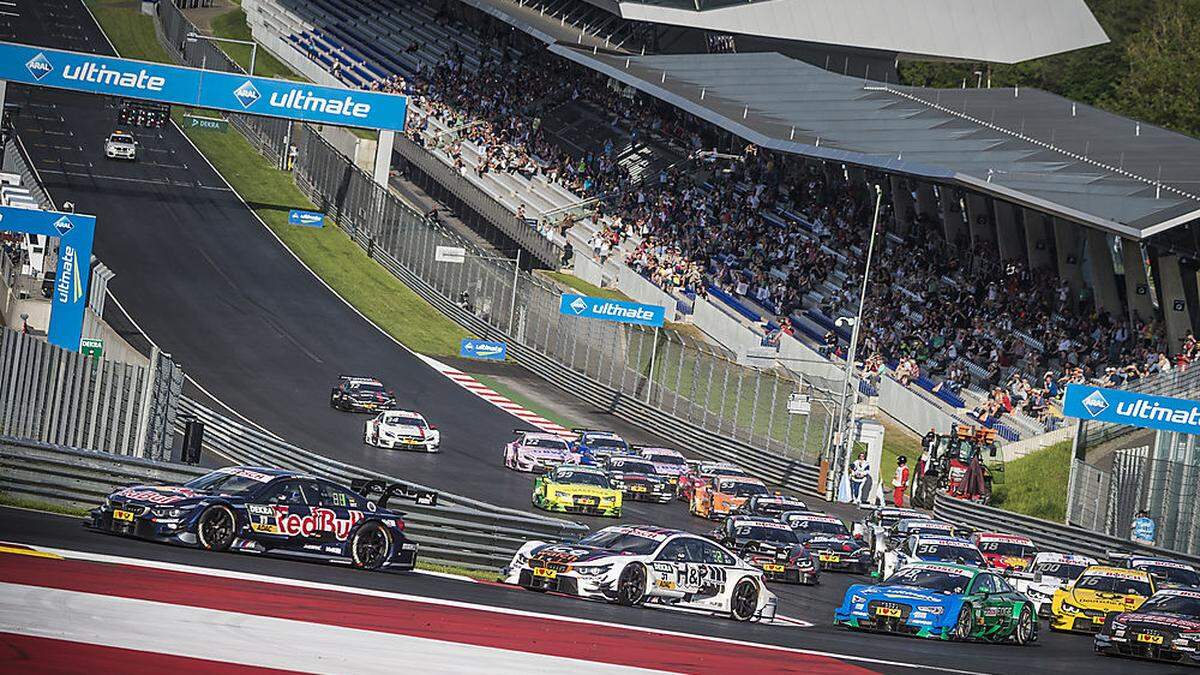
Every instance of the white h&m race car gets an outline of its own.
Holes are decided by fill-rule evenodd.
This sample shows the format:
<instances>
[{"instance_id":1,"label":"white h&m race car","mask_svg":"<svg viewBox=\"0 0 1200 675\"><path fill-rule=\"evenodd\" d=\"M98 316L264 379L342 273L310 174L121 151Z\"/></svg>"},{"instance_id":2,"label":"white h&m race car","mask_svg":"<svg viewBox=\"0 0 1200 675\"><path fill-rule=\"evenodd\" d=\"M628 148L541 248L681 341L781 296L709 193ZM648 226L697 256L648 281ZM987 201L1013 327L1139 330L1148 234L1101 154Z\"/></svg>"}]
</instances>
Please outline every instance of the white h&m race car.
<instances>
[{"instance_id":1,"label":"white h&m race car","mask_svg":"<svg viewBox=\"0 0 1200 675\"><path fill-rule=\"evenodd\" d=\"M392 449L409 449L430 452L438 452L440 448L440 433L435 427L430 425L420 413L401 410L388 410L380 413L365 423L364 443L376 447Z\"/></svg>"},{"instance_id":2,"label":"white h&m race car","mask_svg":"<svg viewBox=\"0 0 1200 675\"><path fill-rule=\"evenodd\" d=\"M777 599L766 587L762 572L713 541L681 531L646 525L621 525L601 529L573 544L527 543L518 550L509 566L502 570L508 582L532 590L549 591L625 605L659 604L700 610L725 615L737 621L773 620L776 609Z\"/></svg>"},{"instance_id":3,"label":"white h&m race car","mask_svg":"<svg viewBox=\"0 0 1200 675\"><path fill-rule=\"evenodd\" d=\"M525 472L543 472L554 468L565 463L576 463L577 455L572 452L567 441L554 434L513 429L517 437L505 446L504 463L507 468Z\"/></svg>"},{"instance_id":4,"label":"white h&m race car","mask_svg":"<svg viewBox=\"0 0 1200 675\"><path fill-rule=\"evenodd\" d=\"M1009 580L1016 589L1027 596L1034 605L1038 616L1044 618L1050 618L1052 601L1056 591L1065 588L1077 578L1087 567L1099 564L1097 560L1088 556L1050 552L1038 552L1034 558L1028 571L1014 572L1009 575Z\"/></svg>"}]
</instances>

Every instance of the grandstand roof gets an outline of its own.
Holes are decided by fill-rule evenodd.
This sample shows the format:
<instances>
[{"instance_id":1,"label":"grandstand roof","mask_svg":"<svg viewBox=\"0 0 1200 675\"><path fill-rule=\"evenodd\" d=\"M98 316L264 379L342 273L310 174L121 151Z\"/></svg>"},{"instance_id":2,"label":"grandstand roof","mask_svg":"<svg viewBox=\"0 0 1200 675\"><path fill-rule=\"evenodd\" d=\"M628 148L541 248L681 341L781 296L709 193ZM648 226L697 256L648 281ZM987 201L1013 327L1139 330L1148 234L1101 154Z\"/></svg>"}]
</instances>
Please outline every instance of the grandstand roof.
<instances>
[{"instance_id":1,"label":"grandstand roof","mask_svg":"<svg viewBox=\"0 0 1200 675\"><path fill-rule=\"evenodd\" d=\"M629 56L581 50L559 43L549 49L686 110L765 148L918 176L964 187L1127 237L1141 239L1200 218L1200 140L1121 117L1038 90L1021 88L945 90L899 86L844 76L774 53Z\"/></svg>"},{"instance_id":2,"label":"grandstand roof","mask_svg":"<svg viewBox=\"0 0 1200 675\"><path fill-rule=\"evenodd\" d=\"M905 55L925 55L960 60L1013 63L1109 42L1107 37L1083 0L851 0L643 0L639 1L587 0L593 4L610 9L615 4L621 18L692 28L885 51Z\"/></svg>"}]
</instances>

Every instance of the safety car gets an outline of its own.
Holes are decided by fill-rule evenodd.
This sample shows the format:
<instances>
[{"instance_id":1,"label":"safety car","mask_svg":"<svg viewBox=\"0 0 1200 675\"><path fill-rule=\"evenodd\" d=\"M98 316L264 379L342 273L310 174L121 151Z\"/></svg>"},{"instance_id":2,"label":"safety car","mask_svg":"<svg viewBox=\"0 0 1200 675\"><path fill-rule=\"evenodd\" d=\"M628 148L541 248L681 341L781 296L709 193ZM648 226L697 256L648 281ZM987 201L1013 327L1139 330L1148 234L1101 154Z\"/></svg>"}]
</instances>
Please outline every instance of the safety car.
<instances>
[{"instance_id":1,"label":"safety car","mask_svg":"<svg viewBox=\"0 0 1200 675\"><path fill-rule=\"evenodd\" d=\"M1011 587L1005 579L991 571L965 565L937 563L916 563L904 568L882 582L872 585L856 584L847 589L841 604L835 611L834 624L852 629L885 632L947 640L977 640L993 642L1007 641L1022 645L1035 641L1038 636L1038 623L1033 608L1027 599Z\"/></svg>"},{"instance_id":2,"label":"safety car","mask_svg":"<svg viewBox=\"0 0 1200 675\"><path fill-rule=\"evenodd\" d=\"M687 462L685 457L679 452L669 448L633 446L639 452L640 456L652 462L657 474L664 477L674 490L677 486L681 475L687 470Z\"/></svg>"},{"instance_id":3,"label":"safety car","mask_svg":"<svg viewBox=\"0 0 1200 675\"><path fill-rule=\"evenodd\" d=\"M991 532L976 532L970 536L983 555L989 567L1005 573L1024 571L1030 568L1038 551L1036 544L1029 538L1025 536Z\"/></svg>"},{"instance_id":4,"label":"safety car","mask_svg":"<svg viewBox=\"0 0 1200 675\"><path fill-rule=\"evenodd\" d=\"M767 579L815 586L819 581L819 567L816 560L790 527L767 517L734 515L729 517L711 533L711 537L739 555L752 565L763 570Z\"/></svg>"},{"instance_id":5,"label":"safety car","mask_svg":"<svg viewBox=\"0 0 1200 675\"><path fill-rule=\"evenodd\" d=\"M874 561L870 550L860 541L854 538L845 524L837 517L826 514L803 511L790 511L780 515L779 521L793 529L800 540L811 553L816 556L818 563L823 571L847 571L867 574L872 570Z\"/></svg>"},{"instance_id":6,"label":"safety car","mask_svg":"<svg viewBox=\"0 0 1200 675\"><path fill-rule=\"evenodd\" d=\"M725 462L688 460L687 469L680 477L677 487L677 496L681 501L690 502L696 487L709 481L716 475L735 476L750 476L747 472L738 466Z\"/></svg>"},{"instance_id":7,"label":"safety car","mask_svg":"<svg viewBox=\"0 0 1200 675\"><path fill-rule=\"evenodd\" d=\"M1049 618L1052 601L1055 593L1071 583L1088 567L1099 562L1095 559L1087 556L1049 552L1039 552L1035 556L1031 566L1027 571L1010 573L1007 577L1017 590L1023 593L1033 602L1040 618Z\"/></svg>"},{"instance_id":8,"label":"safety car","mask_svg":"<svg viewBox=\"0 0 1200 675\"><path fill-rule=\"evenodd\" d=\"M574 463L578 457L571 451L568 442L555 434L514 429L515 439L507 444L504 451L504 463L507 468L525 472L541 472L568 463Z\"/></svg>"},{"instance_id":9,"label":"safety car","mask_svg":"<svg viewBox=\"0 0 1200 675\"><path fill-rule=\"evenodd\" d=\"M293 471L245 466L223 467L181 485L137 485L114 490L100 506L90 511L83 524L92 529L114 534L217 551L281 554L349 563L364 569L413 569L419 546L406 537L401 513L387 509L389 499L404 498L435 506L437 494L379 481L356 481L350 490L324 479Z\"/></svg>"},{"instance_id":10,"label":"safety car","mask_svg":"<svg viewBox=\"0 0 1200 675\"><path fill-rule=\"evenodd\" d=\"M136 160L137 150L137 142L131 133L121 130L115 130L106 139L104 145L105 157L109 159L122 159L131 161Z\"/></svg>"},{"instance_id":11,"label":"safety car","mask_svg":"<svg viewBox=\"0 0 1200 675\"><path fill-rule=\"evenodd\" d=\"M733 513L752 496L769 494L765 484L756 478L718 475L694 488L692 499L689 504L689 511L694 515L711 519L720 519Z\"/></svg>"},{"instance_id":12,"label":"safety car","mask_svg":"<svg viewBox=\"0 0 1200 675\"><path fill-rule=\"evenodd\" d=\"M579 455L581 464L601 464L604 458L615 454L624 455L636 454L622 437L614 432L608 431L577 428L571 430L576 436L571 447L573 453Z\"/></svg>"},{"instance_id":13,"label":"safety car","mask_svg":"<svg viewBox=\"0 0 1200 675\"><path fill-rule=\"evenodd\" d=\"M535 480L531 501L535 507L543 510L611 517L620 517L622 508L622 492L612 486L606 474L599 468L576 465L562 465L540 476Z\"/></svg>"},{"instance_id":14,"label":"safety car","mask_svg":"<svg viewBox=\"0 0 1200 675\"><path fill-rule=\"evenodd\" d=\"M646 525L620 525L601 529L574 543L561 544L536 541L523 544L502 572L507 582L535 591L548 591L624 605L669 605L721 614L740 621L774 619L777 598L766 588L762 572L713 541L681 531Z\"/></svg>"},{"instance_id":15,"label":"safety car","mask_svg":"<svg viewBox=\"0 0 1200 675\"><path fill-rule=\"evenodd\" d=\"M336 409L351 412L372 412L391 409L395 407L396 399L393 393L385 388L379 380L367 377L341 375L337 384L332 388L330 396L330 406Z\"/></svg>"},{"instance_id":16,"label":"safety car","mask_svg":"<svg viewBox=\"0 0 1200 675\"><path fill-rule=\"evenodd\" d=\"M739 515L747 515L762 516L774 519L784 512L791 511L806 511L808 508L805 502L797 497L777 493L773 494L755 494L745 501L735 512Z\"/></svg>"},{"instance_id":17,"label":"safety car","mask_svg":"<svg viewBox=\"0 0 1200 675\"><path fill-rule=\"evenodd\" d=\"M672 501L674 497L674 488L665 478L657 474L653 463L639 456L611 455L604 459L604 468L612 487L621 491L626 500L665 503Z\"/></svg>"},{"instance_id":18,"label":"safety car","mask_svg":"<svg viewBox=\"0 0 1200 675\"><path fill-rule=\"evenodd\" d=\"M967 539L952 537L916 534L910 536L899 546L886 552L877 559L879 578L886 579L905 566L920 562L952 563L985 568L987 563L973 542Z\"/></svg>"},{"instance_id":19,"label":"safety car","mask_svg":"<svg viewBox=\"0 0 1200 675\"><path fill-rule=\"evenodd\" d=\"M408 449L434 453L440 450L440 431L434 426L429 424L422 414L413 411L399 410L389 410L380 413L365 423L364 430L364 443L370 446L389 449Z\"/></svg>"},{"instance_id":20,"label":"safety car","mask_svg":"<svg viewBox=\"0 0 1200 675\"><path fill-rule=\"evenodd\" d=\"M1158 591L1137 610L1116 614L1106 621L1094 638L1094 649L1101 654L1133 657L1200 666L1200 590L1175 588Z\"/></svg>"},{"instance_id":21,"label":"safety car","mask_svg":"<svg viewBox=\"0 0 1200 675\"><path fill-rule=\"evenodd\" d=\"M1066 587L1056 591L1052 600L1050 622L1051 630L1091 633L1098 632L1110 614L1136 610L1157 590L1153 578L1145 571L1099 565L1086 567L1078 578Z\"/></svg>"},{"instance_id":22,"label":"safety car","mask_svg":"<svg viewBox=\"0 0 1200 675\"><path fill-rule=\"evenodd\" d=\"M1182 588L1200 590L1200 575L1194 566L1167 558L1150 556L1134 555L1126 559L1126 567L1147 572L1154 578L1157 588L1161 589L1174 588Z\"/></svg>"}]
</instances>

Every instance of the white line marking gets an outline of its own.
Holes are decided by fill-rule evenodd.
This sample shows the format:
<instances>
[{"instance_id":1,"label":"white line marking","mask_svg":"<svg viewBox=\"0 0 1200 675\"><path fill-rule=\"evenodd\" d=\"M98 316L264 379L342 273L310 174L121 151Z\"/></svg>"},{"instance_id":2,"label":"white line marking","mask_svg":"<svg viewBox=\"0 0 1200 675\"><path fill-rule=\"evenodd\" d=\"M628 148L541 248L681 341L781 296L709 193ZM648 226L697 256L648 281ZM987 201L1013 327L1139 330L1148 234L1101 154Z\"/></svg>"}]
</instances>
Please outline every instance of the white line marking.
<instances>
[{"instance_id":1,"label":"white line marking","mask_svg":"<svg viewBox=\"0 0 1200 675\"><path fill-rule=\"evenodd\" d=\"M895 661L815 650L758 643L706 635L628 625L569 616L477 604L467 602L426 597L373 589L359 588L306 580L298 580L251 573L159 561L131 558L33 545L22 542L3 542L29 547L35 550L58 555L66 558L210 576L309 589L314 589L481 611L620 629L645 633L677 636L713 642L719 644L735 644L792 653L830 657L846 661L968 675L984 675L977 672L916 663Z\"/></svg>"},{"instance_id":2,"label":"white line marking","mask_svg":"<svg viewBox=\"0 0 1200 675\"><path fill-rule=\"evenodd\" d=\"M79 178L89 178L99 180L104 180L130 182L144 184L159 185L171 187L189 188L228 192L233 191L229 188L218 186L208 186L183 182L177 182L166 179L158 180L117 176L43 168L42 172ZM84 164L69 162L60 163L71 166L87 166ZM54 163L55 159L43 158L46 163Z\"/></svg>"}]
</instances>

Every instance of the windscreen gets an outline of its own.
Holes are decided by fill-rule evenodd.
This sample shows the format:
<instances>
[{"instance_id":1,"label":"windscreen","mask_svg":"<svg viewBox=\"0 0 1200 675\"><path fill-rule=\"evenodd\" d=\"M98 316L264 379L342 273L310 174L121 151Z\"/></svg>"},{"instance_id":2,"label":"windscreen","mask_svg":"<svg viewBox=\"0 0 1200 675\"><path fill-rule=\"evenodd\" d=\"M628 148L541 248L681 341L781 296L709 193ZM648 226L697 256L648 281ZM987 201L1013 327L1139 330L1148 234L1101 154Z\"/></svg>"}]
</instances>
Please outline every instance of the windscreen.
<instances>
[{"instance_id":1,"label":"windscreen","mask_svg":"<svg viewBox=\"0 0 1200 675\"><path fill-rule=\"evenodd\" d=\"M621 458L614 458L609 461L609 468L614 471L618 472L631 473L654 474L655 470L653 464L649 462L635 459Z\"/></svg>"},{"instance_id":2,"label":"windscreen","mask_svg":"<svg viewBox=\"0 0 1200 675\"><path fill-rule=\"evenodd\" d=\"M962 574L916 567L909 567L900 570L885 581L889 585L901 585L917 587L947 594L963 594L972 578L969 574L963 573Z\"/></svg>"},{"instance_id":3,"label":"windscreen","mask_svg":"<svg viewBox=\"0 0 1200 675\"><path fill-rule=\"evenodd\" d=\"M737 538L780 544L798 544L799 540L794 531L788 529L758 525L741 524L734 526L734 533Z\"/></svg>"},{"instance_id":4,"label":"windscreen","mask_svg":"<svg viewBox=\"0 0 1200 675\"><path fill-rule=\"evenodd\" d=\"M1136 569L1147 572L1161 582L1190 587L1200 587L1200 575L1195 571L1184 568L1149 563L1136 565Z\"/></svg>"},{"instance_id":5,"label":"windscreen","mask_svg":"<svg viewBox=\"0 0 1200 675\"><path fill-rule=\"evenodd\" d=\"M1200 598L1185 596L1165 594L1159 593L1149 600L1138 610L1144 612L1149 611L1153 612L1177 614L1193 619L1200 619Z\"/></svg>"},{"instance_id":6,"label":"windscreen","mask_svg":"<svg viewBox=\"0 0 1200 675\"><path fill-rule=\"evenodd\" d=\"M732 494L738 497L748 497L756 495L764 495L769 494L765 486L757 483L738 481L720 481L718 489L722 492L728 494Z\"/></svg>"},{"instance_id":7,"label":"windscreen","mask_svg":"<svg viewBox=\"0 0 1200 675\"><path fill-rule=\"evenodd\" d=\"M818 520L804 520L794 519L789 522L790 526L802 532L836 535L850 535L849 531L843 523Z\"/></svg>"},{"instance_id":8,"label":"windscreen","mask_svg":"<svg viewBox=\"0 0 1200 675\"><path fill-rule=\"evenodd\" d=\"M220 471L216 471L184 483L184 486L193 490L215 494L235 495L250 491L265 484L262 480L232 473Z\"/></svg>"},{"instance_id":9,"label":"windscreen","mask_svg":"<svg viewBox=\"0 0 1200 675\"><path fill-rule=\"evenodd\" d=\"M986 564L981 554L973 548L948 544L925 542L921 542L917 544L916 553L922 560L942 562L948 562L982 566Z\"/></svg>"},{"instance_id":10,"label":"windscreen","mask_svg":"<svg viewBox=\"0 0 1200 675\"><path fill-rule=\"evenodd\" d=\"M650 460L656 463L683 466L686 464L686 460L682 457L670 454L648 453L645 455Z\"/></svg>"},{"instance_id":11,"label":"windscreen","mask_svg":"<svg viewBox=\"0 0 1200 675\"><path fill-rule=\"evenodd\" d=\"M1031 546L1015 542L999 541L984 541L979 543L978 547L983 553L996 554L1007 557L1032 558L1036 553L1036 549Z\"/></svg>"},{"instance_id":12,"label":"windscreen","mask_svg":"<svg viewBox=\"0 0 1200 675\"><path fill-rule=\"evenodd\" d=\"M527 447L536 447L541 448L566 450L566 442L560 439L538 438L527 438L523 441L523 445Z\"/></svg>"},{"instance_id":13,"label":"windscreen","mask_svg":"<svg viewBox=\"0 0 1200 675\"><path fill-rule=\"evenodd\" d=\"M628 446L623 440L615 438L599 437L592 437L587 440L586 445L595 448L612 448L624 451L628 450Z\"/></svg>"},{"instance_id":14,"label":"windscreen","mask_svg":"<svg viewBox=\"0 0 1200 675\"><path fill-rule=\"evenodd\" d=\"M656 550L660 542L653 539L619 531L606 529L594 533L580 540L579 544L611 550L616 552L643 555L651 554Z\"/></svg>"},{"instance_id":15,"label":"windscreen","mask_svg":"<svg viewBox=\"0 0 1200 675\"><path fill-rule=\"evenodd\" d=\"M1078 577L1086 567L1085 565L1055 562L1045 562L1035 565L1032 571L1036 573L1039 572L1044 575L1062 579L1068 579L1072 580Z\"/></svg>"},{"instance_id":16,"label":"windscreen","mask_svg":"<svg viewBox=\"0 0 1200 675\"><path fill-rule=\"evenodd\" d=\"M606 477L602 475L590 472L584 472L567 469L557 471L554 475L555 482L569 484L588 485L605 488L610 488L609 483Z\"/></svg>"},{"instance_id":17,"label":"windscreen","mask_svg":"<svg viewBox=\"0 0 1200 675\"><path fill-rule=\"evenodd\" d=\"M384 417L384 423L388 425L399 425L421 427L426 427L424 420L416 417L400 414L389 414Z\"/></svg>"},{"instance_id":18,"label":"windscreen","mask_svg":"<svg viewBox=\"0 0 1200 675\"><path fill-rule=\"evenodd\" d=\"M1094 574L1079 577L1075 587L1079 589L1086 589L1098 592L1103 592L1133 595L1149 596L1151 592L1151 587L1149 583L1143 580L1131 579Z\"/></svg>"}]
</instances>

